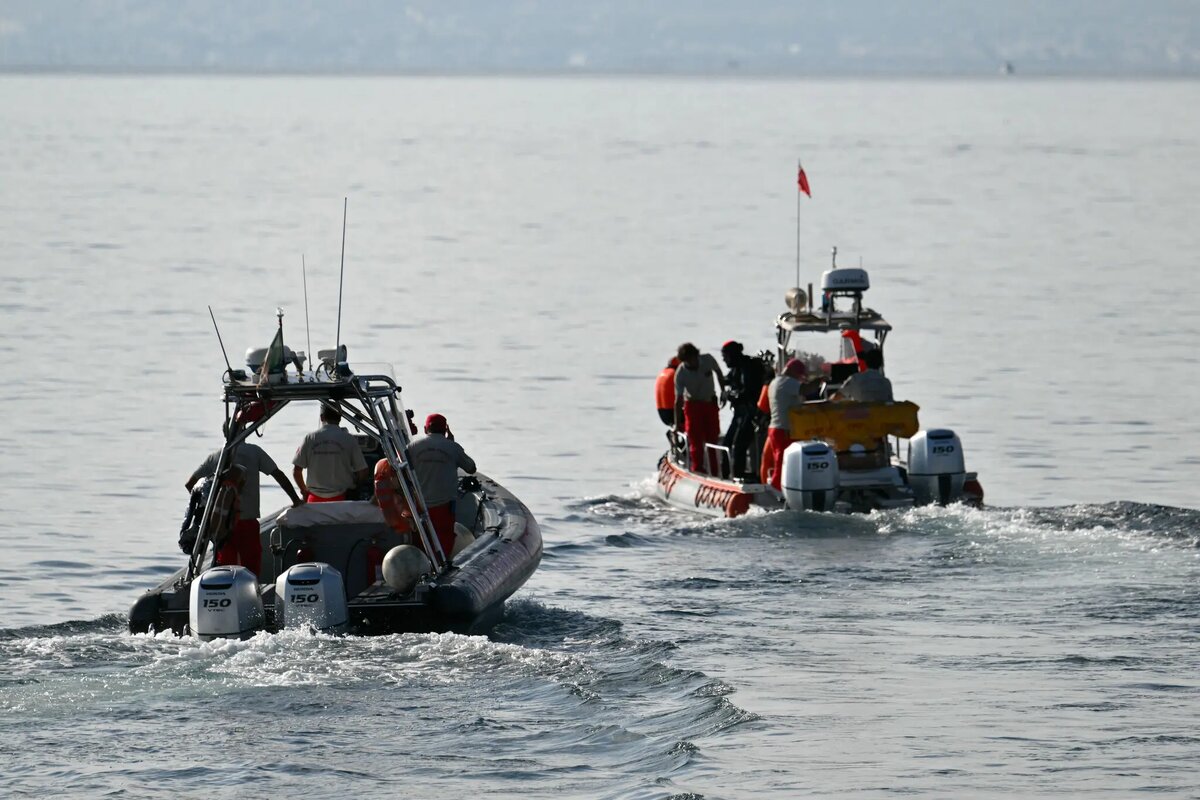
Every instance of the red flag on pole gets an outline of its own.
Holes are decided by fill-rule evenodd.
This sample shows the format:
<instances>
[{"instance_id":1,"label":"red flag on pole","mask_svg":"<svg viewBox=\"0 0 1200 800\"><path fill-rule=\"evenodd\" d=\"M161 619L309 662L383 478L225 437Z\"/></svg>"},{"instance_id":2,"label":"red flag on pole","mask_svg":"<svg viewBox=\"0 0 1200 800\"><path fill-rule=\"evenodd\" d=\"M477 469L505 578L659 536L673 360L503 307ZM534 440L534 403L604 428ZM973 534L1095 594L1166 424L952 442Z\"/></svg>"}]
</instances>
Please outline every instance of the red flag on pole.
<instances>
[{"instance_id":1,"label":"red flag on pole","mask_svg":"<svg viewBox=\"0 0 1200 800\"><path fill-rule=\"evenodd\" d=\"M804 170L801 163L798 172L798 184L800 191L811 198L811 193L808 181Z\"/></svg>"}]
</instances>

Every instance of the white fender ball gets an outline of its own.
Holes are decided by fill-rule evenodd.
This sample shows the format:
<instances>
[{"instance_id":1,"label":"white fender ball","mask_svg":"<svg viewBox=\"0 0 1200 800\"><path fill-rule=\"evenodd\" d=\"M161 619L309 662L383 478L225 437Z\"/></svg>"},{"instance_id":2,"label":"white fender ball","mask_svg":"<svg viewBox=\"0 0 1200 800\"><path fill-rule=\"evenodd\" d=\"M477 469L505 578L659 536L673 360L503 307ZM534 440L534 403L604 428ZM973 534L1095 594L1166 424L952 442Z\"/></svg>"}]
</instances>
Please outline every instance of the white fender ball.
<instances>
[{"instance_id":1,"label":"white fender ball","mask_svg":"<svg viewBox=\"0 0 1200 800\"><path fill-rule=\"evenodd\" d=\"M473 534L465 525L455 522L455 539L452 555L456 555L469 545L474 542L476 537Z\"/></svg>"},{"instance_id":2,"label":"white fender ball","mask_svg":"<svg viewBox=\"0 0 1200 800\"><path fill-rule=\"evenodd\" d=\"M403 595L411 592L421 577L431 571L432 565L422 550L411 545L400 545L388 551L383 561L382 570L384 581L394 591Z\"/></svg>"}]
</instances>

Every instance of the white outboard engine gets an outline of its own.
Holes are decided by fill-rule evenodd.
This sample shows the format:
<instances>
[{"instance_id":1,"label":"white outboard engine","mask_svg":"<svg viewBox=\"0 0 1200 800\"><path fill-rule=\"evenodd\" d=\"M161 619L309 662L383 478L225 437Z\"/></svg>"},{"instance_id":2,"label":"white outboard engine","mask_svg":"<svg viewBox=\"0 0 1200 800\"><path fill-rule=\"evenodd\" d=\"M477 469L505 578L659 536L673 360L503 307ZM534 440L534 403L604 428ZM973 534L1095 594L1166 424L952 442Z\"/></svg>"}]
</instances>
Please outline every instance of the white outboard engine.
<instances>
[{"instance_id":1,"label":"white outboard engine","mask_svg":"<svg viewBox=\"0 0 1200 800\"><path fill-rule=\"evenodd\" d=\"M782 486L788 507L795 510L833 511L839 483L836 452L827 444L819 441L804 442L794 442L785 450L782 469Z\"/></svg>"},{"instance_id":2,"label":"white outboard engine","mask_svg":"<svg viewBox=\"0 0 1200 800\"><path fill-rule=\"evenodd\" d=\"M329 633L345 633L348 627L348 608L342 575L327 563L297 563L278 577L276 584L276 621L278 629L311 627L319 631Z\"/></svg>"},{"instance_id":3,"label":"white outboard engine","mask_svg":"<svg viewBox=\"0 0 1200 800\"><path fill-rule=\"evenodd\" d=\"M214 566L203 573L190 585L189 626L192 634L203 640L219 638L247 638L264 627L265 617L256 577L250 570L241 566Z\"/></svg>"},{"instance_id":4,"label":"white outboard engine","mask_svg":"<svg viewBox=\"0 0 1200 800\"><path fill-rule=\"evenodd\" d=\"M928 431L920 431L909 441L908 462L908 480L918 504L936 503L943 505L962 499L965 476L965 464L962 446L958 436L950 429L935 429Z\"/></svg>"}]
</instances>

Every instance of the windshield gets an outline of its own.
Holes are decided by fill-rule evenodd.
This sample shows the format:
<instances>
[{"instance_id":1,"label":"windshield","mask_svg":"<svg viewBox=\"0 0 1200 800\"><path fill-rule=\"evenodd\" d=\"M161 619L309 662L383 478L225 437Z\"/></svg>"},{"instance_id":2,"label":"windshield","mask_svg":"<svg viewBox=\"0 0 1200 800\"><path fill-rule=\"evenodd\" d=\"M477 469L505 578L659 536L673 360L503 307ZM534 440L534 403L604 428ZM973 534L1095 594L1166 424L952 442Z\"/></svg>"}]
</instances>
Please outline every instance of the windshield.
<instances>
[{"instance_id":1,"label":"windshield","mask_svg":"<svg viewBox=\"0 0 1200 800\"><path fill-rule=\"evenodd\" d=\"M797 331L790 334L785 343L786 350L781 355L780 369L790 358L799 358L806 364L809 376L829 378L836 364L854 364L857 371L857 361L856 350L860 347L867 350L880 347L881 343L876 340L873 332L863 331L858 342L855 341L855 332L815 332Z\"/></svg>"}]
</instances>

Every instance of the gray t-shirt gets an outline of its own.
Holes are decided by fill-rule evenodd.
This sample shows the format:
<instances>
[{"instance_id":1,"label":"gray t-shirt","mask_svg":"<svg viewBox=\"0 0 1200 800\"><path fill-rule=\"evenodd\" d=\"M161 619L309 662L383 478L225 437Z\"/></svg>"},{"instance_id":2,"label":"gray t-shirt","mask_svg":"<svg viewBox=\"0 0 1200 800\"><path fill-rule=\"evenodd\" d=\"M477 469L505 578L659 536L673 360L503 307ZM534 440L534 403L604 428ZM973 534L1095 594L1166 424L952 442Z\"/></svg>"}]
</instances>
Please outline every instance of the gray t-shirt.
<instances>
[{"instance_id":1,"label":"gray t-shirt","mask_svg":"<svg viewBox=\"0 0 1200 800\"><path fill-rule=\"evenodd\" d=\"M693 370L681 363L675 370L675 391L676 401L680 399L703 402L716 400L715 377L721 371L714 357L710 354L704 353L699 356L697 369Z\"/></svg>"},{"instance_id":2,"label":"gray t-shirt","mask_svg":"<svg viewBox=\"0 0 1200 800\"><path fill-rule=\"evenodd\" d=\"M864 402L892 402L894 398L891 382L880 371L873 369L868 369L853 375L844 382L838 392L841 397L848 400Z\"/></svg>"},{"instance_id":3,"label":"gray t-shirt","mask_svg":"<svg viewBox=\"0 0 1200 800\"><path fill-rule=\"evenodd\" d=\"M239 498L239 519L246 520L260 518L260 488L258 474L269 475L278 470L278 466L264 450L253 443L242 442L233 453L233 463L245 469L245 482ZM194 483L202 478L214 476L221 450L217 450L208 456L191 476L189 483Z\"/></svg>"},{"instance_id":4,"label":"gray t-shirt","mask_svg":"<svg viewBox=\"0 0 1200 800\"><path fill-rule=\"evenodd\" d=\"M790 410L803 404L804 400L801 395L802 385L800 381L787 375L781 375L774 378L769 385L770 419L769 427L790 430L791 426L789 415Z\"/></svg>"},{"instance_id":5,"label":"gray t-shirt","mask_svg":"<svg viewBox=\"0 0 1200 800\"><path fill-rule=\"evenodd\" d=\"M462 468L469 475L476 471L475 463L458 443L441 434L428 434L415 439L408 448L409 456L427 506L439 506L457 499L458 468Z\"/></svg>"},{"instance_id":6,"label":"gray t-shirt","mask_svg":"<svg viewBox=\"0 0 1200 800\"><path fill-rule=\"evenodd\" d=\"M326 423L317 430L307 435L295 454L292 464L307 470L305 480L309 492L320 497L334 497L342 494L355 485L354 473L366 468L365 459L355 437L340 426Z\"/></svg>"}]
</instances>

